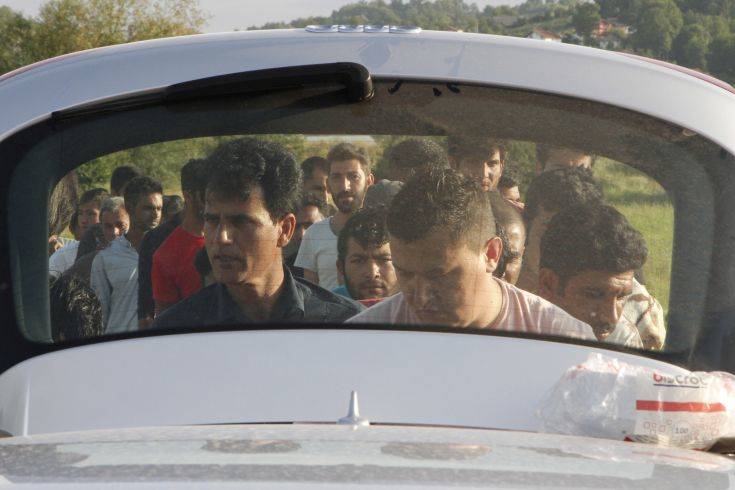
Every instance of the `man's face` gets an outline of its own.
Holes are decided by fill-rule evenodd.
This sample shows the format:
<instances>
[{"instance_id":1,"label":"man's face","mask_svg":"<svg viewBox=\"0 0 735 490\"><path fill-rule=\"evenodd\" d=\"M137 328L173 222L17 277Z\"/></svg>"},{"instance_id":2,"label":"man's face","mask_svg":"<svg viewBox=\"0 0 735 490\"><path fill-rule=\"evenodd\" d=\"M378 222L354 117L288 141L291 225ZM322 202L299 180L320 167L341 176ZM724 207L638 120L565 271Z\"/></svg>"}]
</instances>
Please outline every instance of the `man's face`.
<instances>
[{"instance_id":1,"label":"man's face","mask_svg":"<svg viewBox=\"0 0 735 490\"><path fill-rule=\"evenodd\" d=\"M280 230L279 224L273 222L265 206L262 190L259 186L254 186L247 201L218 199L216 195L208 195L205 207L205 218L204 233L207 253L210 258L214 277L217 282L229 285L252 285L260 282L266 273L272 270L274 261L281 262L282 258L279 242Z\"/></svg>"},{"instance_id":2,"label":"man's face","mask_svg":"<svg viewBox=\"0 0 735 490\"><path fill-rule=\"evenodd\" d=\"M112 212L108 211L101 214L100 221L102 225L105 242L109 243L118 237L126 233L130 226L128 213L122 208L120 208L116 211Z\"/></svg>"},{"instance_id":3,"label":"man's face","mask_svg":"<svg viewBox=\"0 0 735 490\"><path fill-rule=\"evenodd\" d=\"M506 263L506 267L503 279L510 284L516 284L523 264L523 256L525 249L525 230L523 225L519 223L513 223L505 229L508 240L510 255Z\"/></svg>"},{"instance_id":4,"label":"man's face","mask_svg":"<svg viewBox=\"0 0 735 490\"><path fill-rule=\"evenodd\" d=\"M572 277L567 280L565 287L560 287L557 277L554 285L556 275L546 268L541 271L539 294L559 306L573 316L591 326L598 340L603 341L614 331L620 318L626 298L631 294L633 287L634 271L629 271L622 273L614 273L602 271L585 271Z\"/></svg>"},{"instance_id":5,"label":"man's face","mask_svg":"<svg viewBox=\"0 0 735 490\"><path fill-rule=\"evenodd\" d=\"M78 233L81 238L89 227L100 222L100 209L98 204L94 202L89 202L80 206L78 212Z\"/></svg>"},{"instance_id":6,"label":"man's face","mask_svg":"<svg viewBox=\"0 0 735 490\"><path fill-rule=\"evenodd\" d=\"M154 193L141 196L136 204L132 219L132 223L136 228L145 232L152 230L159 225L162 215L162 204L163 206L162 194L158 193Z\"/></svg>"},{"instance_id":7,"label":"man's face","mask_svg":"<svg viewBox=\"0 0 735 490\"><path fill-rule=\"evenodd\" d=\"M307 229L316 222L320 221L325 218L317 207L309 205L310 206L305 206L296 213L296 228L292 240L296 245L300 245Z\"/></svg>"},{"instance_id":8,"label":"man's face","mask_svg":"<svg viewBox=\"0 0 735 490\"><path fill-rule=\"evenodd\" d=\"M327 184L328 174L318 168L315 168L310 176L304 179L303 186L303 194L312 196L322 200L325 202L329 202L330 195Z\"/></svg>"},{"instance_id":9,"label":"man's face","mask_svg":"<svg viewBox=\"0 0 735 490\"><path fill-rule=\"evenodd\" d=\"M543 171L576 167L590 168L592 160L591 156L576 150L561 148L550 149Z\"/></svg>"},{"instance_id":10,"label":"man's face","mask_svg":"<svg viewBox=\"0 0 735 490\"><path fill-rule=\"evenodd\" d=\"M501 196L507 200L514 202L520 202L520 194L518 186L514 186L509 188L499 188L499 193L500 191Z\"/></svg>"},{"instance_id":11,"label":"man's face","mask_svg":"<svg viewBox=\"0 0 735 490\"><path fill-rule=\"evenodd\" d=\"M393 266L390 243L386 243L381 246L365 248L353 238L348 238L347 251L344 265L339 267L345 279L346 286L352 298L358 300L388 297L395 293L397 288L396 272Z\"/></svg>"},{"instance_id":12,"label":"man's face","mask_svg":"<svg viewBox=\"0 0 735 490\"><path fill-rule=\"evenodd\" d=\"M490 292L477 285L486 283L483 279L488 274L484 251L471 249L464 240L456 244L447 234L440 231L433 231L423 238L410 242L405 242L395 237L391 238L392 259L397 275L399 286L410 308L423 323L439 325L464 327L469 326L484 327L475 323L486 307Z\"/></svg>"},{"instance_id":13,"label":"man's face","mask_svg":"<svg viewBox=\"0 0 735 490\"><path fill-rule=\"evenodd\" d=\"M481 183L483 190L488 191L497 188L498 183L502 174L505 163L501 158L501 152L497 149L493 149L490 153L490 155L485 158L465 156L459 158L457 162L457 170L464 175L475 179Z\"/></svg>"},{"instance_id":14,"label":"man's face","mask_svg":"<svg viewBox=\"0 0 735 490\"><path fill-rule=\"evenodd\" d=\"M346 160L346 161L331 162L328 184L334 202L340 213L349 214L361 208L363 204L366 191L368 187L372 184L373 178L372 174L366 175L358 160Z\"/></svg>"}]
</instances>

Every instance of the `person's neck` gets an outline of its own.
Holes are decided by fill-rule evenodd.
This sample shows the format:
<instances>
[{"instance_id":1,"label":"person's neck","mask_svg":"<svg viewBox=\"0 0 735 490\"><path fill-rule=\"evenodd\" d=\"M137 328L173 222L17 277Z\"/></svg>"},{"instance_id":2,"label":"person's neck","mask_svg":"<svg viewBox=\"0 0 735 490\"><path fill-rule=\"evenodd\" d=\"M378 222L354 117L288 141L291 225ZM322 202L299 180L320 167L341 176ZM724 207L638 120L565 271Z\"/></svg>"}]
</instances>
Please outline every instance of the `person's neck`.
<instances>
[{"instance_id":1,"label":"person's neck","mask_svg":"<svg viewBox=\"0 0 735 490\"><path fill-rule=\"evenodd\" d=\"M139 228L135 227L131 227L126 234L125 237L136 250L137 252L139 249L139 247L146 232Z\"/></svg>"},{"instance_id":2,"label":"person's neck","mask_svg":"<svg viewBox=\"0 0 735 490\"><path fill-rule=\"evenodd\" d=\"M204 224L202 219L194 212L187 209L184 212L184 216L180 226L188 233L192 235L199 236L203 236L203 232Z\"/></svg>"},{"instance_id":3,"label":"person's neck","mask_svg":"<svg viewBox=\"0 0 735 490\"><path fill-rule=\"evenodd\" d=\"M494 278L491 273L484 273L479 281L482 284L477 284L477 289L483 296L482 300L475 302L480 309L476 313L476 319L467 326L477 328L487 328L495 323L502 309L503 295L503 291L498 279Z\"/></svg>"},{"instance_id":4,"label":"person's neck","mask_svg":"<svg viewBox=\"0 0 735 490\"><path fill-rule=\"evenodd\" d=\"M249 284L227 284L226 286L229 293L235 302L247 317L255 321L265 321L270 318L274 307L284 285L284 274L283 267L280 261L276 261L270 271L256 282Z\"/></svg>"},{"instance_id":5,"label":"person's neck","mask_svg":"<svg viewBox=\"0 0 735 490\"><path fill-rule=\"evenodd\" d=\"M339 211L333 215L330 224L331 228L335 235L339 235L340 232L344 227L347 221L353 213L344 213Z\"/></svg>"}]
</instances>

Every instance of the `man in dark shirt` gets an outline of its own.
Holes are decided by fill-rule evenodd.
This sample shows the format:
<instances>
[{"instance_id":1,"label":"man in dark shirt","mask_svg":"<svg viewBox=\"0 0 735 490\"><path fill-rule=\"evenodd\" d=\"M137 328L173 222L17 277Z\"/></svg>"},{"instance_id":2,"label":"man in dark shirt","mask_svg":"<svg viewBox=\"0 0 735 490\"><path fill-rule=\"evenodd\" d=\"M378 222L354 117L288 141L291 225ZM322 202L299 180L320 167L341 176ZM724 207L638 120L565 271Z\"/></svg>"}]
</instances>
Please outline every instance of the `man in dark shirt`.
<instances>
[{"instance_id":1,"label":"man in dark shirt","mask_svg":"<svg viewBox=\"0 0 735 490\"><path fill-rule=\"evenodd\" d=\"M293 213L300 188L300 172L292 155L279 144L251 139L239 139L221 144L208 158L208 167L213 169L207 186L204 219L205 246L211 262L215 283L168 309L155 319L153 327L164 328L244 324L258 322L307 322L340 323L362 310L360 305L292 275L283 262L283 249L289 242L296 228L296 220Z\"/></svg>"}]
</instances>

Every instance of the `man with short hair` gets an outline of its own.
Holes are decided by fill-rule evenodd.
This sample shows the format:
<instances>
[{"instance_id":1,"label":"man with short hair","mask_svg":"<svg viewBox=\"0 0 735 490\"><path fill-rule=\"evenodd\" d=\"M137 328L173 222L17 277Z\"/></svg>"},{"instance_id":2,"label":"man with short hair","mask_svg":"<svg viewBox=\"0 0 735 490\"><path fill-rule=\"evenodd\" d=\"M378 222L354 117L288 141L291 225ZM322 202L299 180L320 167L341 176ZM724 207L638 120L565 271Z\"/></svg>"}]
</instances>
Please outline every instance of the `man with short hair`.
<instances>
[{"instance_id":1,"label":"man with short hair","mask_svg":"<svg viewBox=\"0 0 735 490\"><path fill-rule=\"evenodd\" d=\"M367 189L373 184L373 176L369 158L365 152L351 143L341 143L332 148L327 157L329 168L328 186L338 210L334 215L311 226L304 237L294 266L304 268L304 278L329 290L338 286L338 272L336 267L338 235L351 215L363 206Z\"/></svg>"},{"instance_id":2,"label":"man with short hair","mask_svg":"<svg viewBox=\"0 0 735 490\"><path fill-rule=\"evenodd\" d=\"M593 204L602 202L603 198L602 190L589 169L578 167L571 167L546 171L537 176L530 184L526 193L524 215L527 237L522 269L517 284L520 288L533 293L537 293L538 283L539 258L541 238L546 230L549 222L555 214L569 207L579 204Z\"/></svg>"},{"instance_id":3,"label":"man with short hair","mask_svg":"<svg viewBox=\"0 0 735 490\"><path fill-rule=\"evenodd\" d=\"M144 175L137 166L130 164L132 165L125 165L116 167L111 174L110 189L112 196L117 196L124 197L124 189L128 182L135 178Z\"/></svg>"},{"instance_id":4,"label":"man with short hair","mask_svg":"<svg viewBox=\"0 0 735 490\"><path fill-rule=\"evenodd\" d=\"M312 195L306 195L300 201L295 213L296 221L296 228L292 239L284 249L284 261L294 276L302 278L304 273L303 269L294 265L296 259L304 236L307 230L314 224L324 219L328 213L328 204Z\"/></svg>"},{"instance_id":5,"label":"man with short hair","mask_svg":"<svg viewBox=\"0 0 735 490\"><path fill-rule=\"evenodd\" d=\"M393 181L406 182L415 172L429 168L440 170L448 167L448 159L446 151L438 144L426 138L411 138L402 141L389 148L386 153L386 159L388 163L389 178Z\"/></svg>"},{"instance_id":6,"label":"man with short hair","mask_svg":"<svg viewBox=\"0 0 735 490\"><path fill-rule=\"evenodd\" d=\"M78 224L77 231L80 237L83 236L87 229L92 225L99 223L100 209L102 201L110 195L105 189L100 188L96 188L87 191L82 194L76 211ZM52 254L49 260L49 271L52 276L58 277L73 265L77 257L79 241L74 240L69 243Z\"/></svg>"},{"instance_id":7,"label":"man with short hair","mask_svg":"<svg viewBox=\"0 0 735 490\"><path fill-rule=\"evenodd\" d=\"M454 169L476 181L486 191L497 189L499 181L503 173L506 162L507 151L505 142L487 137L466 136L450 135L447 140L449 162Z\"/></svg>"},{"instance_id":8,"label":"man with short hair","mask_svg":"<svg viewBox=\"0 0 735 490\"><path fill-rule=\"evenodd\" d=\"M502 175L499 180L498 187L498 191L502 197L511 202L522 210L523 208L521 201L519 186L520 181L514 168L512 167L506 167L504 170Z\"/></svg>"},{"instance_id":9,"label":"man with short hair","mask_svg":"<svg viewBox=\"0 0 735 490\"><path fill-rule=\"evenodd\" d=\"M325 158L318 156L313 156L304 160L301 164L303 175L302 196L312 196L329 204L331 197L327 182L329 174L329 164Z\"/></svg>"},{"instance_id":10,"label":"man with short hair","mask_svg":"<svg viewBox=\"0 0 735 490\"><path fill-rule=\"evenodd\" d=\"M451 169L439 172L418 174L409 180L393 201L387 219L393 262L401 292L377 304L349 321L356 323L415 324L480 328L515 331L589 339L595 339L591 328L549 302L494 277L492 273L500 259L502 246L495 229L495 222L489 197L473 180Z\"/></svg>"},{"instance_id":11,"label":"man with short hair","mask_svg":"<svg viewBox=\"0 0 735 490\"><path fill-rule=\"evenodd\" d=\"M94 293L86 283L73 276L63 275L52 283L50 289L50 313L53 342L59 342L97 337L104 334L100 304Z\"/></svg>"},{"instance_id":12,"label":"man with short hair","mask_svg":"<svg viewBox=\"0 0 735 490\"><path fill-rule=\"evenodd\" d=\"M495 219L496 231L502 242L503 248L500 261L492 274L513 285L517 283L523 263L523 256L525 248L526 232L523 219L516 207L495 191L491 191L489 195Z\"/></svg>"},{"instance_id":13,"label":"man with short hair","mask_svg":"<svg viewBox=\"0 0 735 490\"><path fill-rule=\"evenodd\" d=\"M634 272L643 266L647 258L648 251L643 235L629 224L625 217L614 208L600 203L576 205L561 211L553 217L541 241L539 284L539 295L556 304L575 317L591 326L598 340L639 348L643 347L636 325L637 318L628 318L623 311L627 299L633 294L635 285Z\"/></svg>"},{"instance_id":14,"label":"man with short hair","mask_svg":"<svg viewBox=\"0 0 735 490\"><path fill-rule=\"evenodd\" d=\"M190 296L201 289L202 285L200 276L194 265L194 259L198 251L204 247L204 203L208 169L204 160L191 160L181 168L181 186L184 197L183 220L163 242L154 253L151 276L153 295L155 303L155 315L159 314L176 303Z\"/></svg>"},{"instance_id":15,"label":"man with short hair","mask_svg":"<svg viewBox=\"0 0 735 490\"><path fill-rule=\"evenodd\" d=\"M283 262L282 251L293 235L296 221L293 213L300 187L300 172L292 155L281 144L248 138L229 141L220 145L208 158L213 169L206 192L204 236L206 248L216 282L165 311L154 320L153 328L170 328L191 326L238 325L259 322L278 322L282 324L297 322L335 323L343 321L359 311L360 305L331 293L312 283L293 277Z\"/></svg>"},{"instance_id":16,"label":"man with short hair","mask_svg":"<svg viewBox=\"0 0 735 490\"><path fill-rule=\"evenodd\" d=\"M556 147L546 144L536 143L536 173L537 175L545 171L575 167L591 168L593 164L593 158L588 154L579 150L561 147Z\"/></svg>"},{"instance_id":17,"label":"man with short hair","mask_svg":"<svg viewBox=\"0 0 735 490\"><path fill-rule=\"evenodd\" d=\"M336 288L332 291L358 301L366 306L370 306L397 292L397 280L395 270L393 266L386 220L386 209L382 207L362 209L349 218L338 239L338 251L337 268L344 281L344 285Z\"/></svg>"},{"instance_id":18,"label":"man with short hair","mask_svg":"<svg viewBox=\"0 0 735 490\"><path fill-rule=\"evenodd\" d=\"M138 249L145 234L156 227L160 223L162 207L162 187L160 183L148 177L142 176L132 179L125 187L125 204L130 220L130 227L126 233L113 240L108 247L98 253L92 262L91 285L98 297L102 306L105 329L106 334L131 331L138 329L137 312L138 286Z\"/></svg>"}]
</instances>

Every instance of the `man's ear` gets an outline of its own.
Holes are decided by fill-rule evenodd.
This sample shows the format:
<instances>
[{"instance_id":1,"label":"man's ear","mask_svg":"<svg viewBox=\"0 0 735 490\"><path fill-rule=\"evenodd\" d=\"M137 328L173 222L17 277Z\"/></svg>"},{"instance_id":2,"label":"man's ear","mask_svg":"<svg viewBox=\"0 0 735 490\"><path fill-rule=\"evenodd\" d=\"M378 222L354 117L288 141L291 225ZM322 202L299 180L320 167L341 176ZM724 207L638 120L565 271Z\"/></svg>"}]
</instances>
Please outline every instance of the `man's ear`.
<instances>
[{"instance_id":1,"label":"man's ear","mask_svg":"<svg viewBox=\"0 0 735 490\"><path fill-rule=\"evenodd\" d=\"M547 300L552 301L556 297L559 290L560 280L556 273L547 268L540 268L539 274L538 295Z\"/></svg>"},{"instance_id":2,"label":"man's ear","mask_svg":"<svg viewBox=\"0 0 735 490\"><path fill-rule=\"evenodd\" d=\"M502 240L496 236L487 241L485 245L486 269L486 273L493 273L497 267L503 252Z\"/></svg>"},{"instance_id":3,"label":"man's ear","mask_svg":"<svg viewBox=\"0 0 735 490\"><path fill-rule=\"evenodd\" d=\"M294 213L288 213L282 217L279 223L280 228L277 243L278 246L282 248L286 246L290 241L295 231L296 225L296 219Z\"/></svg>"},{"instance_id":4,"label":"man's ear","mask_svg":"<svg viewBox=\"0 0 735 490\"><path fill-rule=\"evenodd\" d=\"M368 187L374 184L374 174L371 172L367 177L367 185Z\"/></svg>"}]
</instances>

